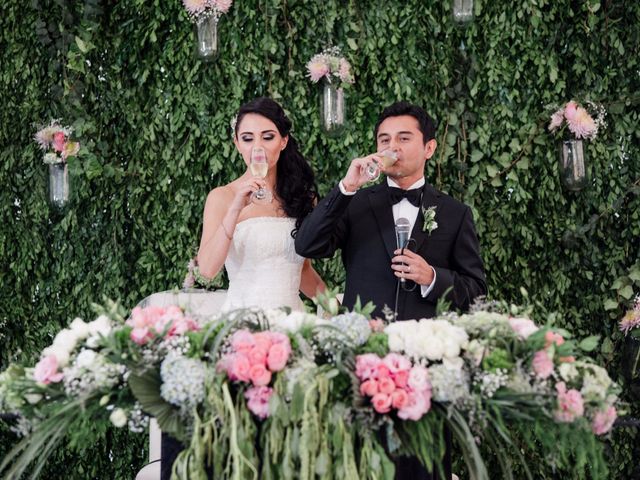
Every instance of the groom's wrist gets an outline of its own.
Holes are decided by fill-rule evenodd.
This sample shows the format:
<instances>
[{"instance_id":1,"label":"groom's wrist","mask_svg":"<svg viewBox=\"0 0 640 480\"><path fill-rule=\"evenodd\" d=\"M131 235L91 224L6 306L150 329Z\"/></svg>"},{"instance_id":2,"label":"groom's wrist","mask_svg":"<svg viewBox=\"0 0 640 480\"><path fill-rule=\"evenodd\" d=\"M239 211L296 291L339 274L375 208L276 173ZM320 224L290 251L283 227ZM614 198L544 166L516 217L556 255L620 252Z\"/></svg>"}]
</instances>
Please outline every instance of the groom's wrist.
<instances>
[{"instance_id":1,"label":"groom's wrist","mask_svg":"<svg viewBox=\"0 0 640 480\"><path fill-rule=\"evenodd\" d=\"M348 183L344 181L344 179L339 182L339 188L342 194L347 195L354 195L358 189L358 187Z\"/></svg>"}]
</instances>

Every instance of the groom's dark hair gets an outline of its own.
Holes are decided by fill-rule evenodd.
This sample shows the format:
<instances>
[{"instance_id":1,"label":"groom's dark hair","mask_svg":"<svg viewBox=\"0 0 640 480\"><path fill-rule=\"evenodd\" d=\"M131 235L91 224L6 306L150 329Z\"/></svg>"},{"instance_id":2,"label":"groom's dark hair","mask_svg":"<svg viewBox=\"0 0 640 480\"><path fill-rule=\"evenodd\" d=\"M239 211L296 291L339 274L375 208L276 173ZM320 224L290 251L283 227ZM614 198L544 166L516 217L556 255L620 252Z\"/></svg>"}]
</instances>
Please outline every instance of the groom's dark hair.
<instances>
[{"instance_id":1,"label":"groom's dark hair","mask_svg":"<svg viewBox=\"0 0 640 480\"><path fill-rule=\"evenodd\" d=\"M399 101L385 108L379 116L374 131L374 138L377 138L377 133L382 122L389 117L402 116L406 115L414 117L418 122L420 131L422 132L423 137L423 141L425 144L430 140L435 138L436 129L434 120L427 114L425 110L418 106L409 103L405 101Z\"/></svg>"}]
</instances>

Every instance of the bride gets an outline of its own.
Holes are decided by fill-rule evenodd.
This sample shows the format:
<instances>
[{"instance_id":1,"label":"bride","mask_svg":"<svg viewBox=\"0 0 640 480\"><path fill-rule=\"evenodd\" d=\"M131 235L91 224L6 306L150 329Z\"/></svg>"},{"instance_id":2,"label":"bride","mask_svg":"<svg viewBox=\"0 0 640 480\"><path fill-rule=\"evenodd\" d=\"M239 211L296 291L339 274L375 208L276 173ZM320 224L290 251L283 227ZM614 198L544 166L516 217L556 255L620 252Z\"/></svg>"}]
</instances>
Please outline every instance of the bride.
<instances>
[{"instance_id":1,"label":"bride","mask_svg":"<svg viewBox=\"0 0 640 480\"><path fill-rule=\"evenodd\" d=\"M291 123L278 103L268 98L257 98L241 106L234 129L234 144L248 168L243 175L226 185L213 189L207 197L203 218L203 230L197 259L201 274L212 279L225 265L229 278L229 287L223 311L252 306L267 308L287 306L295 310L303 310L299 290L310 298L324 290L325 285L308 260L296 254L294 246L294 236L305 216L311 212L317 197L313 171L300 152L296 141L290 133ZM255 173L266 174L263 179L251 173L251 162L257 163L266 157L266 167L256 168Z\"/></svg>"}]
</instances>

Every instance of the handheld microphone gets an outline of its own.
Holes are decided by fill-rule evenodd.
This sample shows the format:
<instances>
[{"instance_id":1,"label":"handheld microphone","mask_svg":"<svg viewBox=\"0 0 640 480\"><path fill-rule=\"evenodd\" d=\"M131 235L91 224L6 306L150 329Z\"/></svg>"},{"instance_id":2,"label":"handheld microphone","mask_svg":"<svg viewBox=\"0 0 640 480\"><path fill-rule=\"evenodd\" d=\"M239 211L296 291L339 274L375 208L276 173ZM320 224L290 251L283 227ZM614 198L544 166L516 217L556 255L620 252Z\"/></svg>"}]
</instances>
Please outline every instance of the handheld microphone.
<instances>
[{"instance_id":1,"label":"handheld microphone","mask_svg":"<svg viewBox=\"0 0 640 480\"><path fill-rule=\"evenodd\" d=\"M408 219L404 217L401 217L396 220L395 225L395 229L397 244L398 249L405 249L409 241L411 225ZM404 283L406 278L400 278L400 282Z\"/></svg>"}]
</instances>

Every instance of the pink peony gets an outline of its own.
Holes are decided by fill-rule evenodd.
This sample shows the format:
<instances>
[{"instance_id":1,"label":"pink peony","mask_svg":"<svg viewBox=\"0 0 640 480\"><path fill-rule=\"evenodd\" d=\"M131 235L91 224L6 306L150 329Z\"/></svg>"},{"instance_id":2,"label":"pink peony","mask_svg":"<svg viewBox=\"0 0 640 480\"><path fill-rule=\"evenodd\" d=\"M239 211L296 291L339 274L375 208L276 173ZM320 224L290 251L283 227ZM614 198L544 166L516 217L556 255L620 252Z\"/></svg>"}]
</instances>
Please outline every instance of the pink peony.
<instances>
[{"instance_id":1,"label":"pink peony","mask_svg":"<svg viewBox=\"0 0 640 480\"><path fill-rule=\"evenodd\" d=\"M395 383L390 377L382 377L378 382L378 387L380 392L388 395L392 393L396 388Z\"/></svg>"},{"instance_id":2,"label":"pink peony","mask_svg":"<svg viewBox=\"0 0 640 480\"><path fill-rule=\"evenodd\" d=\"M409 396L405 390L399 389L394 391L391 395L392 404L393 408L399 409L403 409L407 405L409 398Z\"/></svg>"},{"instance_id":3,"label":"pink peony","mask_svg":"<svg viewBox=\"0 0 640 480\"><path fill-rule=\"evenodd\" d=\"M377 367L381 364L382 360L378 356L374 354L366 354L362 355L358 355L356 358L356 375L359 379L364 380L371 378L373 378L377 371Z\"/></svg>"},{"instance_id":4,"label":"pink peony","mask_svg":"<svg viewBox=\"0 0 640 480\"><path fill-rule=\"evenodd\" d=\"M38 383L47 385L47 384L60 382L63 378L63 374L58 371L58 363L55 355L49 355L44 357L36 364L33 375L34 378Z\"/></svg>"},{"instance_id":5,"label":"pink peony","mask_svg":"<svg viewBox=\"0 0 640 480\"><path fill-rule=\"evenodd\" d=\"M407 401L404 407L398 410L398 417L404 420L410 420L417 421L426 413L430 410L431 402L431 395L429 390L427 393L419 393L417 392L409 393Z\"/></svg>"},{"instance_id":6,"label":"pink peony","mask_svg":"<svg viewBox=\"0 0 640 480\"><path fill-rule=\"evenodd\" d=\"M535 353L532 363L533 370L538 378L545 379L549 377L553 372L554 364L547 351L542 350Z\"/></svg>"},{"instance_id":7,"label":"pink peony","mask_svg":"<svg viewBox=\"0 0 640 480\"><path fill-rule=\"evenodd\" d=\"M269 417L269 401L273 393L273 389L265 386L261 386L259 387L253 387L247 390L244 395L247 400L247 407L256 416L263 419Z\"/></svg>"},{"instance_id":8,"label":"pink peony","mask_svg":"<svg viewBox=\"0 0 640 480\"><path fill-rule=\"evenodd\" d=\"M267 363L268 367L272 372L276 372L282 370L286 365L290 352L290 346L283 343L279 343L271 346L268 353Z\"/></svg>"},{"instance_id":9,"label":"pink peony","mask_svg":"<svg viewBox=\"0 0 640 480\"><path fill-rule=\"evenodd\" d=\"M314 56L311 60L307 65L309 76L313 82L317 82L323 77L329 73L329 67L324 59L320 56Z\"/></svg>"},{"instance_id":10,"label":"pink peony","mask_svg":"<svg viewBox=\"0 0 640 480\"><path fill-rule=\"evenodd\" d=\"M365 380L360 386L360 392L363 396L367 396L372 397L379 393L378 384L375 380L369 379L371 380Z\"/></svg>"},{"instance_id":11,"label":"pink peony","mask_svg":"<svg viewBox=\"0 0 640 480\"><path fill-rule=\"evenodd\" d=\"M564 120L564 109L558 109L551 117L551 121L548 127L548 130L553 132L554 131L561 126L561 125Z\"/></svg>"},{"instance_id":12,"label":"pink peony","mask_svg":"<svg viewBox=\"0 0 640 480\"><path fill-rule=\"evenodd\" d=\"M231 6L232 2L232 0L212 0L214 5L216 9L222 13L227 13Z\"/></svg>"},{"instance_id":13,"label":"pink peony","mask_svg":"<svg viewBox=\"0 0 640 480\"><path fill-rule=\"evenodd\" d=\"M408 372L411 368L411 362L404 356L399 354L393 353L389 353L383 360L383 364L388 367L389 371L393 374L397 373L399 371L406 371Z\"/></svg>"},{"instance_id":14,"label":"pink peony","mask_svg":"<svg viewBox=\"0 0 640 480\"><path fill-rule=\"evenodd\" d=\"M610 406L605 410L601 410L597 412L594 416L592 423L592 430L595 435L602 435L608 432L612 427L617 417L617 412L614 406Z\"/></svg>"},{"instance_id":15,"label":"pink peony","mask_svg":"<svg viewBox=\"0 0 640 480\"><path fill-rule=\"evenodd\" d=\"M381 414L388 413L390 410L392 401L391 396L383 393L378 393L372 397L372 401L373 407L377 412Z\"/></svg>"},{"instance_id":16,"label":"pink peony","mask_svg":"<svg viewBox=\"0 0 640 480\"><path fill-rule=\"evenodd\" d=\"M574 389L566 391L566 386L564 382L560 382L555 386L558 393L558 409L553 413L557 421L568 423L572 422L577 418L583 416L584 412L584 404L582 396L580 392Z\"/></svg>"},{"instance_id":17,"label":"pink peony","mask_svg":"<svg viewBox=\"0 0 640 480\"><path fill-rule=\"evenodd\" d=\"M65 142L65 136L64 132L61 131L57 131L53 136L53 146L54 150L58 152L62 152L64 150Z\"/></svg>"},{"instance_id":18,"label":"pink peony","mask_svg":"<svg viewBox=\"0 0 640 480\"><path fill-rule=\"evenodd\" d=\"M593 119L583 107L577 107L576 114L573 119L567 119L568 127L569 129L578 139L583 138L589 138L596 132L597 128Z\"/></svg>"},{"instance_id":19,"label":"pink peony","mask_svg":"<svg viewBox=\"0 0 640 480\"><path fill-rule=\"evenodd\" d=\"M525 318L515 318L511 317L508 321L510 325L513 330L520 338L524 339L528 338L532 334L539 330L538 329L534 322L529 319Z\"/></svg>"},{"instance_id":20,"label":"pink peony","mask_svg":"<svg viewBox=\"0 0 640 480\"><path fill-rule=\"evenodd\" d=\"M249 376L252 383L256 386L264 386L268 385L271 380L272 375L270 371L262 364L253 364L250 368L249 372Z\"/></svg>"}]
</instances>

